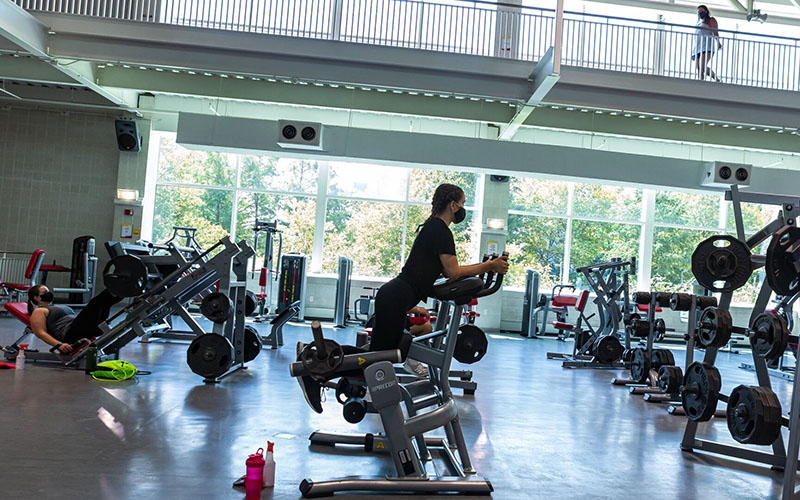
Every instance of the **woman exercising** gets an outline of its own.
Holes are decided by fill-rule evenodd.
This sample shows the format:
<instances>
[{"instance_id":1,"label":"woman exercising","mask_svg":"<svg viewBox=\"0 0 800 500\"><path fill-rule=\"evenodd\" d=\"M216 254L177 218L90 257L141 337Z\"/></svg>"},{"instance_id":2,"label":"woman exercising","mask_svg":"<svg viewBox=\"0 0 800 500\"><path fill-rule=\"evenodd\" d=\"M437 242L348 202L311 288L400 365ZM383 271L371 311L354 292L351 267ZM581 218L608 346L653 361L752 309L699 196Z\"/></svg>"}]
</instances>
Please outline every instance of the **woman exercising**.
<instances>
[{"instance_id":1,"label":"woman exercising","mask_svg":"<svg viewBox=\"0 0 800 500\"><path fill-rule=\"evenodd\" d=\"M78 313L68 306L52 304L54 297L52 292L44 285L35 285L28 290L28 311L30 315L30 322L32 333L49 345L54 347L62 354L68 354L73 350L72 344L83 338L94 338L103 334L98 325L109 317L111 307L123 299L112 295L107 289L90 300L88 304Z\"/></svg>"},{"instance_id":2,"label":"woman exercising","mask_svg":"<svg viewBox=\"0 0 800 500\"><path fill-rule=\"evenodd\" d=\"M449 226L453 223L459 224L466 218L465 193L460 187L450 184L441 184L436 188L431 204L431 213L427 220L417 228L417 234L408 258L399 275L380 288L375 299L375 322L372 333L370 349L374 351L396 349L404 332L409 311L429 317L428 311L416 305L430 296L435 281L442 275L451 280L490 272L505 274L509 267L506 256L476 264L461 266L457 260L454 238ZM307 400L314 410L321 414L321 386L309 375L299 379Z\"/></svg>"}]
</instances>

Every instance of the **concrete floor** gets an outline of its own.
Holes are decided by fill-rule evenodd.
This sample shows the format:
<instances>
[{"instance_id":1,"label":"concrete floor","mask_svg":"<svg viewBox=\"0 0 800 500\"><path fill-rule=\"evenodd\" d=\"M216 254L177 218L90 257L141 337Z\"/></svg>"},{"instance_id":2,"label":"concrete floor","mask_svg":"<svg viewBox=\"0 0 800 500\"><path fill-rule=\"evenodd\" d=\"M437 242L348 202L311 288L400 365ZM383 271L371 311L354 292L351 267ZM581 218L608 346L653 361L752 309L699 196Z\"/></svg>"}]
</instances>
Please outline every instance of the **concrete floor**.
<instances>
[{"instance_id":1,"label":"concrete floor","mask_svg":"<svg viewBox=\"0 0 800 500\"><path fill-rule=\"evenodd\" d=\"M296 383L288 374L288 364L294 356L294 341L311 339L309 327L291 326L285 330L286 346L276 351L264 350L249 368L214 386L204 385L185 363L186 344L132 343L123 350L123 358L152 373L122 383L96 382L81 372L29 364L24 371L0 371L0 424L5 438L0 453L0 497L19 499L243 499L244 491L230 487L233 480L243 473L245 457L270 440L276 443L277 476L275 490L264 490L263 498L299 498L298 485L303 478L324 479L347 475L390 473L385 458L310 450L306 438L315 429L348 432L371 432L378 428L372 415L355 427L345 422L331 392L324 415L314 414L306 404ZM488 355L473 367L479 386L475 397L458 397L460 412L472 457L479 473L492 481L497 499L644 498L739 499L779 497L781 476L762 466L710 456L684 454L678 449L685 419L667 414L665 407L648 403L609 382L616 372L562 369L559 362L544 359L547 350L570 350L572 345L549 340L524 340L518 337L492 336ZM719 355L724 392L741 383L755 383L755 374L736 368L745 355ZM698 435L732 443L724 422L702 424ZM5 345L20 332L20 324L15 319L0 316L0 343ZM326 335L343 343L353 342L353 332L326 330ZM789 402L789 384L775 380L775 387L786 409Z\"/></svg>"}]
</instances>

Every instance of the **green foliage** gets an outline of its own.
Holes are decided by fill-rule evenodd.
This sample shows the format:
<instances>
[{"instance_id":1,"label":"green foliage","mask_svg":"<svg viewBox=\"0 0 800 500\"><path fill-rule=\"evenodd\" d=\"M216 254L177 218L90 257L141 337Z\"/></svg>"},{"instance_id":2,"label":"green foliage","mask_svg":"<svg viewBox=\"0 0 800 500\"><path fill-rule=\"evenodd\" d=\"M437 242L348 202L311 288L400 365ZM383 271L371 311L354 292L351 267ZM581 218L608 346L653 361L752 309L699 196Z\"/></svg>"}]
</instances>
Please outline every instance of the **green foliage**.
<instances>
[{"instance_id":1,"label":"green foliage","mask_svg":"<svg viewBox=\"0 0 800 500\"><path fill-rule=\"evenodd\" d=\"M718 227L719 219L719 195L697 194L673 191L665 191L656 193L654 221L661 223L712 228Z\"/></svg>"},{"instance_id":2,"label":"green foliage","mask_svg":"<svg viewBox=\"0 0 800 500\"><path fill-rule=\"evenodd\" d=\"M524 287L526 270L531 269L540 273L540 287L544 290L551 289L555 284L560 283L564 256L567 220L563 218L542 217L510 214L508 221L508 241L505 248L509 253L511 264L505 283L512 286Z\"/></svg>"},{"instance_id":3,"label":"green foliage","mask_svg":"<svg viewBox=\"0 0 800 500\"><path fill-rule=\"evenodd\" d=\"M214 152L196 151L186 149L163 136L160 145L160 151L158 173L158 181L163 182L169 182L227 187L235 185L235 176L236 172L235 159L232 155Z\"/></svg>"},{"instance_id":4,"label":"green foliage","mask_svg":"<svg viewBox=\"0 0 800 500\"><path fill-rule=\"evenodd\" d=\"M417 201L429 203L432 199L435 190L440 184L447 183L453 184L461 187L465 194L466 202L466 206L474 206L479 176L471 172L418 169L410 169L409 180L408 199L411 201Z\"/></svg>"},{"instance_id":5,"label":"green foliage","mask_svg":"<svg viewBox=\"0 0 800 500\"><path fill-rule=\"evenodd\" d=\"M768 224L778 216L779 206L745 203L741 204L744 228L747 233L756 232ZM727 206L727 223L726 227L731 233L735 234L736 230L734 209L731 202L726 202Z\"/></svg>"},{"instance_id":6,"label":"green foliage","mask_svg":"<svg viewBox=\"0 0 800 500\"><path fill-rule=\"evenodd\" d=\"M228 191L167 186L157 186L154 211L153 232L153 240L157 242L164 241L172 236L172 227L177 225L197 228L197 241L204 248L210 246L231 232L232 192Z\"/></svg>"},{"instance_id":7,"label":"green foliage","mask_svg":"<svg viewBox=\"0 0 800 500\"><path fill-rule=\"evenodd\" d=\"M261 221L278 221L278 226L283 232L283 251L301 253L310 256L312 251L316 202L314 198L260 193L241 193L238 202L237 227L237 239L245 238L253 246L255 242L255 235L252 230L257 219ZM260 235L256 250L258 261L263 262L265 235ZM277 253L277 240L275 250Z\"/></svg>"},{"instance_id":8,"label":"green foliage","mask_svg":"<svg viewBox=\"0 0 800 500\"><path fill-rule=\"evenodd\" d=\"M628 259L638 255L641 226L637 224L604 223L580 220L574 220L572 226L572 232L570 266L570 281L583 287L589 286L585 283L580 283L579 276L575 269L597 263L607 262L614 258Z\"/></svg>"},{"instance_id":9,"label":"green foliage","mask_svg":"<svg viewBox=\"0 0 800 500\"><path fill-rule=\"evenodd\" d=\"M678 228L655 227L654 234L653 257L651 275L651 286L654 290L691 293L694 281L694 277L691 271L691 257L697 245L705 239L715 234L715 231L702 231Z\"/></svg>"},{"instance_id":10,"label":"green foliage","mask_svg":"<svg viewBox=\"0 0 800 500\"><path fill-rule=\"evenodd\" d=\"M530 178L513 178L510 182L510 209L558 215L566 214L568 199L568 182L553 181Z\"/></svg>"},{"instance_id":11,"label":"green foliage","mask_svg":"<svg viewBox=\"0 0 800 500\"><path fill-rule=\"evenodd\" d=\"M306 160L283 159L261 156L241 156L240 186L244 188L252 189L310 193L315 193L317 189L317 180L319 167L317 162Z\"/></svg>"},{"instance_id":12,"label":"green foliage","mask_svg":"<svg viewBox=\"0 0 800 500\"><path fill-rule=\"evenodd\" d=\"M573 203L573 214L580 216L592 216L615 220L636 221L640 220L642 208L642 190L633 188L589 184L575 184Z\"/></svg>"},{"instance_id":13,"label":"green foliage","mask_svg":"<svg viewBox=\"0 0 800 500\"><path fill-rule=\"evenodd\" d=\"M459 263L463 265L472 263L472 256L476 254L477 248L477 241L473 238L475 221L474 222L475 213L471 210L467 210L467 216L463 222L459 224L453 224L449 226L453 234L456 247L456 253ZM413 206L409 206L407 218L407 232L405 244L405 256L408 256L416 236L416 232L419 225L423 223L429 217L430 213L427 207Z\"/></svg>"}]
</instances>

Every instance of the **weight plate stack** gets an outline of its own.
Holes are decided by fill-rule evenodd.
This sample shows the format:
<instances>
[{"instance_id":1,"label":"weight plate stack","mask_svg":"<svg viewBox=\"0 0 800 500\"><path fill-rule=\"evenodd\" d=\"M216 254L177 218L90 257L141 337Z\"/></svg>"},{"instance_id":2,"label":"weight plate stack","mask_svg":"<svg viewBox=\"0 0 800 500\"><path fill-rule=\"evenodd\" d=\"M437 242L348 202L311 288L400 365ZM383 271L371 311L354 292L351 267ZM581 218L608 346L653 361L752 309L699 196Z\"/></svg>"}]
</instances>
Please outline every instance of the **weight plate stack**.
<instances>
[{"instance_id":1,"label":"weight plate stack","mask_svg":"<svg viewBox=\"0 0 800 500\"><path fill-rule=\"evenodd\" d=\"M632 321L630 326L629 326L632 336L637 337L644 338L649 335L649 323L645 320L641 320L637 319Z\"/></svg>"},{"instance_id":2,"label":"weight plate stack","mask_svg":"<svg viewBox=\"0 0 800 500\"><path fill-rule=\"evenodd\" d=\"M697 304L698 308L703 309L710 307L717 307L718 303L717 298L713 296L697 296Z\"/></svg>"},{"instance_id":3,"label":"weight plate stack","mask_svg":"<svg viewBox=\"0 0 800 500\"><path fill-rule=\"evenodd\" d=\"M680 367L672 365L662 365L658 371L658 382L660 391L665 394L678 394L683 380L683 374Z\"/></svg>"},{"instance_id":4,"label":"weight plate stack","mask_svg":"<svg viewBox=\"0 0 800 500\"><path fill-rule=\"evenodd\" d=\"M752 274L753 268L749 247L743 242L730 235L716 235L705 240L699 244L693 253L691 263L693 274L701 286L714 292L731 292L743 286Z\"/></svg>"},{"instance_id":5,"label":"weight plate stack","mask_svg":"<svg viewBox=\"0 0 800 500\"><path fill-rule=\"evenodd\" d=\"M623 353L623 346L615 334L611 334L598 337L593 346L593 354L596 360L603 364L612 365L620 359Z\"/></svg>"},{"instance_id":6,"label":"weight plate stack","mask_svg":"<svg viewBox=\"0 0 800 500\"><path fill-rule=\"evenodd\" d=\"M721 387L721 377L717 368L700 362L695 362L688 366L683 381L683 389L681 393L682 406L688 418L693 421L702 422L710 420L715 413Z\"/></svg>"},{"instance_id":7,"label":"weight plate stack","mask_svg":"<svg viewBox=\"0 0 800 500\"><path fill-rule=\"evenodd\" d=\"M780 403L774 392L765 387L739 385L731 392L727 408L727 422L730 433L735 440L743 444L770 445L776 441L781 434L782 420L782 411Z\"/></svg>"},{"instance_id":8,"label":"weight plate stack","mask_svg":"<svg viewBox=\"0 0 800 500\"><path fill-rule=\"evenodd\" d=\"M634 383L642 384L646 382L649 375L651 361L647 357L647 353L645 349L639 348L634 348L630 367L631 377Z\"/></svg>"},{"instance_id":9,"label":"weight plate stack","mask_svg":"<svg viewBox=\"0 0 800 500\"><path fill-rule=\"evenodd\" d=\"M657 318L654 323L654 341L659 342L663 341L666 333L666 326L664 318Z\"/></svg>"},{"instance_id":10,"label":"weight plate stack","mask_svg":"<svg viewBox=\"0 0 800 500\"><path fill-rule=\"evenodd\" d=\"M789 332L786 324L784 318L776 314L770 313L762 313L755 318L751 327L750 343L754 353L758 356L770 360L774 360L780 358L786 350L789 340Z\"/></svg>"},{"instance_id":11,"label":"weight plate stack","mask_svg":"<svg viewBox=\"0 0 800 500\"><path fill-rule=\"evenodd\" d=\"M667 292L658 292L656 295L656 304L660 307L669 307L670 304L671 294Z\"/></svg>"},{"instance_id":12,"label":"weight plate stack","mask_svg":"<svg viewBox=\"0 0 800 500\"><path fill-rule=\"evenodd\" d=\"M650 292L639 291L634 293L632 298L634 303L641 305L649 304L651 300L651 296Z\"/></svg>"},{"instance_id":13,"label":"weight plate stack","mask_svg":"<svg viewBox=\"0 0 800 500\"><path fill-rule=\"evenodd\" d=\"M227 295L219 292L214 292L203 298L200 307L200 311L205 318L215 323L223 323L229 319L233 312L233 307L230 300Z\"/></svg>"},{"instance_id":14,"label":"weight plate stack","mask_svg":"<svg viewBox=\"0 0 800 500\"><path fill-rule=\"evenodd\" d=\"M767 250L765 267L767 282L776 294L786 296L792 296L800 292L800 274L795 266L795 259L793 253L800 239L800 228L792 226L785 226L774 234Z\"/></svg>"},{"instance_id":15,"label":"weight plate stack","mask_svg":"<svg viewBox=\"0 0 800 500\"><path fill-rule=\"evenodd\" d=\"M630 326L633 321L636 320L640 320L641 318L639 314L637 313L632 313L624 316L623 322L625 326Z\"/></svg>"},{"instance_id":16,"label":"weight plate stack","mask_svg":"<svg viewBox=\"0 0 800 500\"><path fill-rule=\"evenodd\" d=\"M662 366L666 366L675 365L675 361L674 356L670 350L666 349L655 349L652 351L651 368L657 372Z\"/></svg>"},{"instance_id":17,"label":"weight plate stack","mask_svg":"<svg viewBox=\"0 0 800 500\"><path fill-rule=\"evenodd\" d=\"M715 347L719 348L725 346L730 339L733 326L731 316L728 310L715 307L709 307L702 311L696 333L698 343L704 348Z\"/></svg>"},{"instance_id":18,"label":"weight plate stack","mask_svg":"<svg viewBox=\"0 0 800 500\"><path fill-rule=\"evenodd\" d=\"M246 325L244 328L244 342L243 359L245 363L253 360L259 355L262 349L262 343L261 338L256 328L250 325Z\"/></svg>"},{"instance_id":19,"label":"weight plate stack","mask_svg":"<svg viewBox=\"0 0 800 500\"><path fill-rule=\"evenodd\" d=\"M233 347L230 341L224 336L214 333L206 333L195 338L190 345L187 354L187 362L191 370L195 373L205 378L213 379L221 376L225 374L231 366L233 362Z\"/></svg>"}]
</instances>

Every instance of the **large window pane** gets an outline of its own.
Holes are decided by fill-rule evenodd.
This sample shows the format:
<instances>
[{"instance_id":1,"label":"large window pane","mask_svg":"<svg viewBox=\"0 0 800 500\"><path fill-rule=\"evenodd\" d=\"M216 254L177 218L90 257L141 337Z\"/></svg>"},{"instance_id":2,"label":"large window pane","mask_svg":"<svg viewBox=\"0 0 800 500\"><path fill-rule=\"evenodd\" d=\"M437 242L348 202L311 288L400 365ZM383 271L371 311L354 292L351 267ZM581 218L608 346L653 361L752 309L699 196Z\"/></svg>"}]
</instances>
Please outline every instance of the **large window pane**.
<instances>
[{"instance_id":1,"label":"large window pane","mask_svg":"<svg viewBox=\"0 0 800 500\"><path fill-rule=\"evenodd\" d=\"M430 203L437 186L443 183L455 184L463 189L465 193L466 202L466 206L474 206L479 175L469 172L446 171L421 169L411 169L409 173L409 187L408 200L413 201Z\"/></svg>"},{"instance_id":2,"label":"large window pane","mask_svg":"<svg viewBox=\"0 0 800 500\"><path fill-rule=\"evenodd\" d=\"M530 178L511 178L510 183L510 209L517 210L559 215L566 214L568 201L568 182L554 181Z\"/></svg>"},{"instance_id":3,"label":"large window pane","mask_svg":"<svg viewBox=\"0 0 800 500\"><path fill-rule=\"evenodd\" d=\"M402 237L404 208L402 204L329 199L326 209L325 238L322 268L324 272L336 273L339 255L351 258L354 264L354 274L364 276L393 277L399 273L401 266Z\"/></svg>"},{"instance_id":4,"label":"large window pane","mask_svg":"<svg viewBox=\"0 0 800 500\"><path fill-rule=\"evenodd\" d=\"M575 220L572 226L571 253L570 262L570 281L575 282L579 276L575 269L590 265L609 261L613 258L629 259L638 256L639 239L641 230L639 225L633 224L602 223L598 222ZM587 286L588 284L578 281L579 286Z\"/></svg>"},{"instance_id":5,"label":"large window pane","mask_svg":"<svg viewBox=\"0 0 800 500\"><path fill-rule=\"evenodd\" d=\"M316 193L317 189L318 165L316 161L269 157L265 156L242 156L240 186L244 188L266 190L271 190L310 193Z\"/></svg>"},{"instance_id":6,"label":"large window pane","mask_svg":"<svg viewBox=\"0 0 800 500\"><path fill-rule=\"evenodd\" d=\"M165 186L157 186L155 199L153 229L153 240L157 242L166 241L172 234L172 227L177 225L197 228L196 238L199 244L205 248L215 243L221 238L230 233L233 201L233 191Z\"/></svg>"},{"instance_id":7,"label":"large window pane","mask_svg":"<svg viewBox=\"0 0 800 500\"><path fill-rule=\"evenodd\" d=\"M408 169L404 168L365 164L332 162L330 166L329 188L328 193L334 196L341 196L402 201L406 199L407 176Z\"/></svg>"},{"instance_id":8,"label":"large window pane","mask_svg":"<svg viewBox=\"0 0 800 500\"><path fill-rule=\"evenodd\" d=\"M654 235L653 257L651 275L651 288L660 291L682 292L689 293L693 291L694 276L691 271L691 257L697 245L703 240L715 234L713 231L702 231L678 228L671 228L655 227Z\"/></svg>"},{"instance_id":9,"label":"large window pane","mask_svg":"<svg viewBox=\"0 0 800 500\"><path fill-rule=\"evenodd\" d=\"M769 205L750 203L743 203L741 204L744 227L747 233L753 233L759 230L768 224L777 217L780 207L775 205ZM736 230L735 217L732 202L727 202L727 229L731 232L735 234Z\"/></svg>"},{"instance_id":10,"label":"large window pane","mask_svg":"<svg viewBox=\"0 0 800 500\"><path fill-rule=\"evenodd\" d=\"M576 184L574 191L573 215L596 217L616 220L639 221L641 216L641 210L642 190L634 188L588 184Z\"/></svg>"},{"instance_id":11,"label":"large window pane","mask_svg":"<svg viewBox=\"0 0 800 500\"><path fill-rule=\"evenodd\" d=\"M236 169L236 159L234 155L224 153L189 150L175 143L174 137L165 135L161 137L158 170L158 182L168 182L203 185L231 187L235 185Z\"/></svg>"},{"instance_id":12,"label":"large window pane","mask_svg":"<svg viewBox=\"0 0 800 500\"><path fill-rule=\"evenodd\" d=\"M504 283L513 286L524 286L526 270L531 269L540 273L540 290L544 293L561 281L565 243L567 220L562 218L540 217L514 214L510 214L508 221L508 240L506 249L509 253L512 264Z\"/></svg>"},{"instance_id":13,"label":"large window pane","mask_svg":"<svg viewBox=\"0 0 800 500\"><path fill-rule=\"evenodd\" d=\"M453 234L456 246L457 257L461 265L469 264L477 262L477 250L479 238L474 237L476 211L468 210L465 220L459 224L453 224L449 226ZM407 220L407 232L404 258L408 257L412 246L415 239L418 226L424 222L430 215L429 207L409 206Z\"/></svg>"},{"instance_id":14,"label":"large window pane","mask_svg":"<svg viewBox=\"0 0 800 500\"><path fill-rule=\"evenodd\" d=\"M278 221L278 227L282 230L283 242L282 251L286 253L291 252L302 253L310 257L312 253L316 204L315 198L257 193L248 193L240 192L238 203L237 224L237 240L245 239L255 248L257 255L255 268L261 268L264 256L265 234L260 234L257 246L253 229L256 219L263 221ZM272 267L278 266L276 261Z\"/></svg>"},{"instance_id":15,"label":"large window pane","mask_svg":"<svg viewBox=\"0 0 800 500\"><path fill-rule=\"evenodd\" d=\"M707 194L697 194L673 191L667 192L657 192L655 202L655 222L669 224L715 228L719 226L719 195Z\"/></svg>"}]
</instances>

